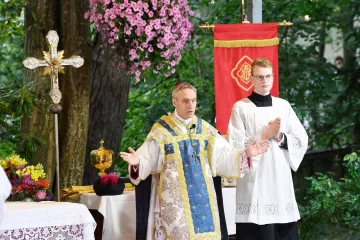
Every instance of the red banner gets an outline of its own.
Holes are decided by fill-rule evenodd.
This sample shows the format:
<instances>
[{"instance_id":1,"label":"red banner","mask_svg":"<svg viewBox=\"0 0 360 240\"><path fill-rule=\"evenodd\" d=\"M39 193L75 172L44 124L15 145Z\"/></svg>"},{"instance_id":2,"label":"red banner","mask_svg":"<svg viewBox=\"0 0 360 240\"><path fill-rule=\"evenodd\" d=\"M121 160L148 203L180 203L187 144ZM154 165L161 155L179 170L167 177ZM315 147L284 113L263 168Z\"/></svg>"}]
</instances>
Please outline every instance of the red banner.
<instances>
[{"instance_id":1,"label":"red banner","mask_svg":"<svg viewBox=\"0 0 360 240\"><path fill-rule=\"evenodd\" d=\"M214 79L215 93L216 115L216 127L222 134L226 134L229 120L233 104L237 101L250 95L253 89L250 77L251 75L251 64L257 58L267 58L271 63L273 67L274 79L273 87L271 91L271 95L278 96L278 45L279 41L277 32L278 28L278 23L266 23L264 24L216 24L214 30Z\"/></svg>"}]
</instances>

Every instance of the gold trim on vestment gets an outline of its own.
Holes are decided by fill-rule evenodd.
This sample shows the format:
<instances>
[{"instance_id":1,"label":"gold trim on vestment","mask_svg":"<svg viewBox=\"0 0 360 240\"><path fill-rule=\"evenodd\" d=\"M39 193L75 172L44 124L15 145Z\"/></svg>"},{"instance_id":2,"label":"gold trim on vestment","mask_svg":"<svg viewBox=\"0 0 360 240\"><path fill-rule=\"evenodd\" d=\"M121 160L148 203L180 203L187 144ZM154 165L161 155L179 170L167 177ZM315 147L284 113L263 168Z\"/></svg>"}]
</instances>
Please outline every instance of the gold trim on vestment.
<instances>
[{"instance_id":1,"label":"gold trim on vestment","mask_svg":"<svg viewBox=\"0 0 360 240\"><path fill-rule=\"evenodd\" d=\"M205 159L206 152L204 149L206 139L208 142L208 158L210 160L213 147L212 148L216 136L209 136L208 132L208 124L204 121L202 121L202 133L200 134L193 133L191 136L193 140L199 140L200 148L201 166L208 194L209 202L213 220L214 228L214 232L195 233L191 209L183 167L181 155L179 148L179 142L183 140L189 140L188 134L182 133L175 123L174 115L165 116L160 119L164 120L178 136L174 136L165 128L157 123L152 127L157 129L167 137L161 139L154 136L150 137L149 140L153 139L156 140L160 148L164 163L175 159L180 189L180 192L184 206L185 218L187 223L187 227L191 240L198 240L207 239L209 240L221 238L220 228L219 223L218 214L215 210L215 204L217 204L214 200L215 196L213 193L213 179L206 176ZM157 194L160 200L164 175L164 170L162 166ZM174 153L165 155L164 144L169 144L173 144ZM197 123L197 117L194 116L192 123ZM166 230L164 228L166 236L170 239Z\"/></svg>"},{"instance_id":2,"label":"gold trim on vestment","mask_svg":"<svg viewBox=\"0 0 360 240\"><path fill-rule=\"evenodd\" d=\"M217 133L214 133L214 135L209 137L211 138L208 141L208 150L207 148L208 154L208 162L211 169L212 163L212 155L214 147L214 145ZM216 174L214 176L213 170L212 172L212 168L211 170L212 174L215 178ZM213 130L216 131L216 129Z\"/></svg>"},{"instance_id":3,"label":"gold trim on vestment","mask_svg":"<svg viewBox=\"0 0 360 240\"><path fill-rule=\"evenodd\" d=\"M213 192L214 186L212 175L210 178L206 175L207 171L205 165L205 156L206 152L201 150L200 155L202 160L201 163L203 173L206 184L207 189L209 198L209 203L211 208L214 226L214 232L212 233L211 234L215 234L215 236L206 236L210 234L204 234L207 238L205 239L209 239L209 237L221 238L221 235L217 236L216 237L216 233L220 233L221 232L219 224L220 219L218 217L218 221L216 221L215 212L216 214L215 206L214 199L216 196L213 195L214 191ZM200 141L200 149L205 149L205 143L204 141ZM202 136L203 136L208 133L204 132L208 130L205 126L204 127L203 125L202 132ZM209 146L209 141L208 143L208 148ZM211 167L210 170L211 172Z\"/></svg>"}]
</instances>

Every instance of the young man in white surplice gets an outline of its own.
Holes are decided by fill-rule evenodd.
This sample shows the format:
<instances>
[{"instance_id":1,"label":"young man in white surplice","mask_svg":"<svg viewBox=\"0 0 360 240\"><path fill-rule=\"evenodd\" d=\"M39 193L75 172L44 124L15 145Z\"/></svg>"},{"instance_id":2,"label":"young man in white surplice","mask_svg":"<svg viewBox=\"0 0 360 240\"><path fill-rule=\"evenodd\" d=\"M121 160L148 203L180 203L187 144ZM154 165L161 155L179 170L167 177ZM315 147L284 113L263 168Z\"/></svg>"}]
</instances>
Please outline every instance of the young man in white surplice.
<instances>
[{"instance_id":1,"label":"young man in white surplice","mask_svg":"<svg viewBox=\"0 0 360 240\"><path fill-rule=\"evenodd\" d=\"M10 195L11 189L11 185L2 167L0 165L0 226L2 222L5 214L5 202L9 195Z\"/></svg>"},{"instance_id":2,"label":"young man in white surplice","mask_svg":"<svg viewBox=\"0 0 360 240\"><path fill-rule=\"evenodd\" d=\"M228 128L227 137L231 145L238 149L242 149L254 140L270 140L269 151L251 158L252 170L242 178L237 180L236 215L237 240L246 240L250 239L263 240L288 240L299 239L297 223L300 217L294 193L291 170L296 171L300 164L307 149L308 143L308 135L288 101L269 95L273 85L273 71L271 63L267 59L259 58L254 61L251 67L251 80L254 86L254 91L250 96L239 101L234 104Z\"/></svg>"}]
</instances>

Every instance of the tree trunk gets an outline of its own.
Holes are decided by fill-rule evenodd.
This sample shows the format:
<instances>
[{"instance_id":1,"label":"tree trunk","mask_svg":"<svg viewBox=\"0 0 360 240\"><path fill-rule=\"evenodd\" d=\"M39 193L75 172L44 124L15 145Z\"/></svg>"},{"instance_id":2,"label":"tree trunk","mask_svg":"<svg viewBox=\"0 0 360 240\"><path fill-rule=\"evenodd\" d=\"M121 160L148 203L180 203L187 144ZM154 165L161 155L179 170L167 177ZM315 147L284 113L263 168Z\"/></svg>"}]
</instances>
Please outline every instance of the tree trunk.
<instances>
[{"instance_id":1,"label":"tree trunk","mask_svg":"<svg viewBox=\"0 0 360 240\"><path fill-rule=\"evenodd\" d=\"M51 103L51 100L49 96L50 86L50 80L49 76L43 76L42 73L44 70L42 67L34 70L25 69L24 83L30 83L35 82L36 84L34 90L37 96L36 101L37 108L36 106L29 116L24 116L22 120L22 127L21 132L24 134L32 133L38 135L48 142L46 145L38 146L31 159L27 159L29 164L35 164L39 162L43 164L45 172L47 173L47 178L51 183L54 177L55 165L55 147L54 124L54 117L48 110ZM27 1L25 5L24 15L25 19L24 26L24 48L26 57L34 57L39 59L43 59L43 51L48 51L48 47L46 41L46 36L49 30L58 30L58 24L56 15L58 7L55 1L38 0L36 1Z\"/></svg>"},{"instance_id":2,"label":"tree trunk","mask_svg":"<svg viewBox=\"0 0 360 240\"><path fill-rule=\"evenodd\" d=\"M325 52L325 48L327 32L327 23L325 19L321 24L321 29L319 31L319 52L318 56L320 60L321 59L324 57Z\"/></svg>"},{"instance_id":3,"label":"tree trunk","mask_svg":"<svg viewBox=\"0 0 360 240\"><path fill-rule=\"evenodd\" d=\"M357 69L356 56L358 44L354 44L354 39L350 38L351 35L348 33L352 33L356 32L354 22L357 14L359 10L358 6L351 8L350 12L342 17L342 28L344 52L344 65L343 70L346 76L345 80L348 81L348 86L345 92L337 99L344 99L348 100L354 96L358 95L360 87L359 69ZM349 108L349 112L355 112L356 114L354 118L355 120L355 124L352 130L352 143L355 149L360 146L360 125L358 104L352 104ZM349 11L348 9L342 8L343 11Z\"/></svg>"},{"instance_id":4,"label":"tree trunk","mask_svg":"<svg viewBox=\"0 0 360 240\"><path fill-rule=\"evenodd\" d=\"M100 147L99 140L104 139L104 148L111 149L114 153L112 167L106 171L112 172L117 158L120 147L120 141L124 123L130 85L130 77L126 70L118 69L113 65L118 65L119 61L116 58L113 49L107 48L102 48L100 36L97 36L94 43L94 48L92 54L92 77L90 101L90 106L89 129L88 134L84 178L83 184L93 184L98 175L98 170L91 165L90 156L90 152Z\"/></svg>"},{"instance_id":5,"label":"tree trunk","mask_svg":"<svg viewBox=\"0 0 360 240\"><path fill-rule=\"evenodd\" d=\"M88 40L90 33L89 21L83 18L84 14L89 8L88 1L61 0L61 28L60 39L62 39L62 47L60 48L64 50L64 57L68 58L73 55L77 55L83 57L85 61L83 66L77 69L69 66L65 67L65 74L60 75L61 81L61 90L63 94L63 98L62 102L63 110L60 115L60 135L60 155L61 163L60 165L61 187L68 187L72 185L82 185L85 159L86 143L88 127L89 109L90 83L91 55Z\"/></svg>"},{"instance_id":6,"label":"tree trunk","mask_svg":"<svg viewBox=\"0 0 360 240\"><path fill-rule=\"evenodd\" d=\"M63 97L61 104L63 109L59 116L60 171L61 188L75 184L78 185L82 184L82 180L88 123L89 101L90 84L89 80L90 64L90 55L87 43L87 39L89 35L89 22L83 18L84 13L88 8L88 1L73 1L69 0L55 1L39 0L35 1L27 1L25 8L25 52L27 56L43 59L43 51L48 51L46 36L49 30L54 30L58 32L60 40L58 50L64 50L64 59L74 55L79 55L84 58L86 64L78 69L65 65L65 74L59 74L60 87ZM23 117L22 128L23 133L36 132L46 140L47 144L38 148L33 157L29 162L33 164L40 162L44 165L44 169L50 182L54 179L55 165L55 147L54 116L48 110L52 102L49 96L50 86L50 77L42 75L43 67L38 69L25 71L25 82L36 81L37 107L33 109L31 115Z\"/></svg>"}]
</instances>

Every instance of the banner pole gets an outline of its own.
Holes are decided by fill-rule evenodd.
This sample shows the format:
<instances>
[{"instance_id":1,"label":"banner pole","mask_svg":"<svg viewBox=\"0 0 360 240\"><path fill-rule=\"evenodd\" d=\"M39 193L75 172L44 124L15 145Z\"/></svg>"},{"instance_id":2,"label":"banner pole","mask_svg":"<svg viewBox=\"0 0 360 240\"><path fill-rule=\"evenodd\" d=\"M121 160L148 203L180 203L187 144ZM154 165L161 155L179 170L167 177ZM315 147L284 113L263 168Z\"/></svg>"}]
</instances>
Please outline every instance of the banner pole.
<instances>
[{"instance_id":1,"label":"banner pole","mask_svg":"<svg viewBox=\"0 0 360 240\"><path fill-rule=\"evenodd\" d=\"M214 24L209 24L208 22L199 26L202 29L210 30L211 28L212 30L216 27L215 26ZM293 26L293 23L285 20L282 20L284 21L278 23L279 26L282 27L289 27Z\"/></svg>"}]
</instances>

